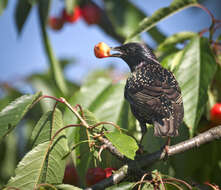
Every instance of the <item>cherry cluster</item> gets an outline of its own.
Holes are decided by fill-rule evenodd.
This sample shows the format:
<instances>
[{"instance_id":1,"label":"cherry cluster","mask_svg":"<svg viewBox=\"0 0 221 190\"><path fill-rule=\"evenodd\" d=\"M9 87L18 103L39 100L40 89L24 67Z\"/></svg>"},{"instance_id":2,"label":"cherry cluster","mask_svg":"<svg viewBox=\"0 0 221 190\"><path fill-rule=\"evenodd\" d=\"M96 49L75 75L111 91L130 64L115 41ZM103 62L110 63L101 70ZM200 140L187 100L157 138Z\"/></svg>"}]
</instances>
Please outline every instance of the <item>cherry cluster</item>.
<instances>
[{"instance_id":1,"label":"cherry cluster","mask_svg":"<svg viewBox=\"0 0 221 190\"><path fill-rule=\"evenodd\" d=\"M66 9L63 9L60 15L61 16L55 17L51 16L50 18L49 16L48 24L52 30L58 31L62 29L65 23L74 23L80 19L82 17L85 22L89 25L95 24L99 24L101 16L101 9L97 6L93 4L87 4L81 7L79 6L78 5L74 7L72 12L71 14L66 11Z\"/></svg>"},{"instance_id":2,"label":"cherry cluster","mask_svg":"<svg viewBox=\"0 0 221 190\"><path fill-rule=\"evenodd\" d=\"M93 185L106 178L110 177L115 169L113 168L107 168L103 169L101 168L98 167L94 168L89 168L86 174L86 182L87 186L89 186ZM79 178L76 170L74 166L72 165L67 165L66 167L64 176L63 181L64 184L68 184L78 186L79 184Z\"/></svg>"}]
</instances>

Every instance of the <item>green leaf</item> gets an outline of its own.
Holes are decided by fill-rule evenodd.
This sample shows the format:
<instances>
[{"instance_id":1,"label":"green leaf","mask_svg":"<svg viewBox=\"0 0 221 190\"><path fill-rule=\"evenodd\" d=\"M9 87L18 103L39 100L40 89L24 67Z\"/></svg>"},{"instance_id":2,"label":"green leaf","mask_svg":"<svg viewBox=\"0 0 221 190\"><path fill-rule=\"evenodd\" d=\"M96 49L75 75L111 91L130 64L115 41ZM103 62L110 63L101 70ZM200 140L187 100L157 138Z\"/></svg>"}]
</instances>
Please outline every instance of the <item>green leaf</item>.
<instances>
[{"instance_id":1,"label":"green leaf","mask_svg":"<svg viewBox=\"0 0 221 190\"><path fill-rule=\"evenodd\" d=\"M7 6L8 2L8 0L1 0L0 3L0 16L2 14L4 10Z\"/></svg>"},{"instance_id":2,"label":"green leaf","mask_svg":"<svg viewBox=\"0 0 221 190\"><path fill-rule=\"evenodd\" d=\"M18 139L16 134L15 131L12 131L11 133L6 136L3 140L3 143L0 144L0 165L1 171L0 169L1 182L6 181L14 174L14 172L17 162L18 144L18 143L20 139ZM1 184L0 186L1 188Z\"/></svg>"},{"instance_id":3,"label":"green leaf","mask_svg":"<svg viewBox=\"0 0 221 190\"><path fill-rule=\"evenodd\" d=\"M190 135L192 136L196 130L196 128L203 113L208 97L207 92L208 88L211 84L213 78L216 71L216 64L213 53L210 48L209 43L207 39L196 36L190 41L188 45L184 48L182 58L181 56L180 62L175 70L175 75L180 85L184 104L184 120L190 130Z\"/></svg>"},{"instance_id":4,"label":"green leaf","mask_svg":"<svg viewBox=\"0 0 221 190\"><path fill-rule=\"evenodd\" d=\"M142 20L132 33L128 36L127 41L129 41L141 33L145 31L147 31L153 27L160 21L173 14L181 10L191 6L193 6L198 2L195 0L174 0L171 4L170 6L158 9L153 15Z\"/></svg>"},{"instance_id":5,"label":"green leaf","mask_svg":"<svg viewBox=\"0 0 221 190\"><path fill-rule=\"evenodd\" d=\"M81 188L77 187L67 184L63 184L59 185L56 185L56 188L59 190L83 190Z\"/></svg>"},{"instance_id":6,"label":"green leaf","mask_svg":"<svg viewBox=\"0 0 221 190\"><path fill-rule=\"evenodd\" d=\"M49 150L49 141L39 144L33 148L30 152L28 152L18 165L15 171L15 176L10 179L7 185L8 186L14 187L25 190L34 189L36 188L38 184L45 183L57 184L62 183L65 167L66 161L62 159L67 152L67 141L64 134L63 130L55 139ZM51 131L51 135L54 135L57 130L63 127L62 120L62 114L57 108L53 113ZM41 132L38 137L41 138Z\"/></svg>"},{"instance_id":7,"label":"green leaf","mask_svg":"<svg viewBox=\"0 0 221 190\"><path fill-rule=\"evenodd\" d=\"M124 37L125 38L134 31L134 28L137 28L137 24L144 18L146 17L146 15L128 0L123 0L119 1L113 0L106 0L104 1L105 5L105 8L110 19L117 33ZM153 39L158 43L162 42L165 38L165 36L156 28L151 29L153 30L148 31L148 32ZM139 38L137 38L136 41L139 41Z\"/></svg>"},{"instance_id":8,"label":"green leaf","mask_svg":"<svg viewBox=\"0 0 221 190\"><path fill-rule=\"evenodd\" d=\"M124 98L124 89L125 81L116 84L112 84L111 80L106 78L97 78L99 79L89 81L81 87L81 89L76 93L74 95L68 102L72 105L80 104L84 108L86 108L92 112L99 121L108 121L120 125L121 128L129 129L134 132L135 128L135 118L133 117L128 104ZM64 118L66 125L75 123L78 121L68 109L65 111ZM75 133L78 136L74 131L79 129L73 128L68 130L68 138L72 139ZM114 130L114 128L112 127L107 130Z\"/></svg>"},{"instance_id":9,"label":"green leaf","mask_svg":"<svg viewBox=\"0 0 221 190\"><path fill-rule=\"evenodd\" d=\"M171 71L174 71L179 64L181 59L183 55L183 51L177 51L179 52L172 53L164 58L161 62L161 65L165 68Z\"/></svg>"},{"instance_id":10,"label":"green leaf","mask_svg":"<svg viewBox=\"0 0 221 190\"><path fill-rule=\"evenodd\" d=\"M123 88L124 90L124 83L112 84L111 80L107 78L102 78L92 79L83 84L79 91L74 94L68 102L72 105L80 104L83 108L83 110L90 110L90 112L86 111L85 113L87 117L86 118L91 125L100 121L111 121L123 128L128 129L131 131L135 131L135 119L130 111L129 105L125 102ZM81 173L81 177L83 180L85 173L85 168L93 166L92 159L92 153L89 153L88 143L84 143L77 147L73 153L73 157L75 165L79 173ZM76 144L83 141L87 140L85 129L78 127L67 129L69 144ZM78 123L78 121L73 114L67 109L64 115L65 121L65 125L71 124ZM113 156L109 155L105 157L105 161L104 165L107 167L115 165L115 167L117 162ZM109 125L105 125L105 128L112 131L116 130L113 126Z\"/></svg>"},{"instance_id":11,"label":"green leaf","mask_svg":"<svg viewBox=\"0 0 221 190\"><path fill-rule=\"evenodd\" d=\"M94 162L95 164L96 157L93 157L93 156L98 154L98 152L94 147L90 148L88 142L87 142L85 143L84 143L74 149L74 154L79 156L75 156L74 158L74 162L80 179L85 179L85 175L89 167L95 167ZM75 144L74 142L80 142L84 141L88 139L86 132L86 130L83 126L81 127L76 128L76 132L72 143ZM86 109L83 109L85 121L90 125L93 125L99 122L99 120L95 117L93 113ZM85 180L83 180L79 181L83 184L85 183ZM93 129L97 131L97 128ZM89 131L89 135L91 135L90 133ZM80 160L79 158L80 155Z\"/></svg>"},{"instance_id":12,"label":"green leaf","mask_svg":"<svg viewBox=\"0 0 221 190\"><path fill-rule=\"evenodd\" d=\"M139 147L138 146L136 141L131 137L125 134L117 132L113 132L109 133L105 133L105 135L108 139L118 150L120 152L127 157L133 160Z\"/></svg>"},{"instance_id":13,"label":"green leaf","mask_svg":"<svg viewBox=\"0 0 221 190\"><path fill-rule=\"evenodd\" d=\"M134 185L134 183L130 182L124 182L117 184L110 187L106 188L106 190L126 190L133 189Z\"/></svg>"},{"instance_id":14,"label":"green leaf","mask_svg":"<svg viewBox=\"0 0 221 190\"><path fill-rule=\"evenodd\" d=\"M28 153L25 156L20 162L17 167L15 171L15 177L12 177L7 185L8 186L15 187L20 189L27 190L34 189L40 182L41 184L40 177L43 172L43 169L44 163L46 159L47 151L49 143L50 142L46 142L44 143L39 145L33 149Z\"/></svg>"},{"instance_id":15,"label":"green leaf","mask_svg":"<svg viewBox=\"0 0 221 190\"><path fill-rule=\"evenodd\" d=\"M93 112L97 118L101 121L110 121L115 123L118 124L121 119L120 116L121 113L124 108L125 104L124 103L125 99L124 98L124 91L125 81L119 83L112 85L114 84L110 84L108 88L104 91L103 91L101 95L97 97L96 102L95 100L91 106L90 104L89 110ZM127 128L127 126L120 126L123 128Z\"/></svg>"},{"instance_id":16,"label":"green leaf","mask_svg":"<svg viewBox=\"0 0 221 190\"><path fill-rule=\"evenodd\" d=\"M70 14L73 13L73 10L75 6L77 3L77 1L75 0L65 0L66 11Z\"/></svg>"},{"instance_id":17,"label":"green leaf","mask_svg":"<svg viewBox=\"0 0 221 190\"><path fill-rule=\"evenodd\" d=\"M39 97L41 93L39 92L33 95L24 95L12 102L0 112L0 140L12 130L14 129L14 128L29 110L31 107L34 101Z\"/></svg>"},{"instance_id":18,"label":"green leaf","mask_svg":"<svg viewBox=\"0 0 221 190\"><path fill-rule=\"evenodd\" d=\"M68 102L73 106L80 103L84 110L89 108L92 103L98 101L98 99L104 90L105 91L111 84L111 80L108 80L101 78L96 81L92 80L91 80L81 87L79 91L74 94ZM80 179L85 179L86 167L87 168L92 167L91 163L92 159L92 154L90 154L89 149L88 143L84 143L76 148L73 152L73 159L80 178ZM82 141L87 140L86 130L84 128L78 127L73 127L75 128L71 128L67 129L67 133L69 144L74 145ZM73 124L78 123L77 119L69 109L65 109L64 117L65 125ZM83 183L86 181L84 180L80 181ZM80 155L80 160L79 158Z\"/></svg>"},{"instance_id":19,"label":"green leaf","mask_svg":"<svg viewBox=\"0 0 221 190\"><path fill-rule=\"evenodd\" d=\"M21 0L17 1L15 13L14 17L15 19L18 32L20 34L22 30L24 24L27 19L31 9L32 8L32 4L27 0Z\"/></svg>"},{"instance_id":20,"label":"green leaf","mask_svg":"<svg viewBox=\"0 0 221 190\"><path fill-rule=\"evenodd\" d=\"M93 125L99 122L100 122L95 116L93 113L86 109L83 109L85 120L89 125Z\"/></svg>"},{"instance_id":21,"label":"green leaf","mask_svg":"<svg viewBox=\"0 0 221 190\"><path fill-rule=\"evenodd\" d=\"M45 172L42 177L43 177L44 182L49 183L55 184L62 183L63 178L65 169L66 161L63 157L68 151L67 140L65 133L63 129L57 136L54 140L53 143L52 147L47 158L47 162L45 164L44 168L47 169L43 172ZM51 125L50 128L50 139L54 136L57 131L63 127L64 127L63 122L62 114L60 110L56 108L53 112ZM42 140L41 136L49 130L45 129L40 131L39 136L39 140L41 137L41 141Z\"/></svg>"},{"instance_id":22,"label":"green leaf","mask_svg":"<svg viewBox=\"0 0 221 190\"><path fill-rule=\"evenodd\" d=\"M42 116L34 128L34 130L32 132L31 140L33 143L32 147L38 146L37 145L50 140L51 138L51 131L52 123L52 116L53 112L51 110L43 115Z\"/></svg>"},{"instance_id":23,"label":"green leaf","mask_svg":"<svg viewBox=\"0 0 221 190\"><path fill-rule=\"evenodd\" d=\"M177 33L167 38L158 46L157 51L163 51L163 50L168 48L168 46L173 46L177 44L178 43L180 43L190 39L191 38L192 38L197 35L196 33L192 32L179 32L181 33Z\"/></svg>"},{"instance_id":24,"label":"green leaf","mask_svg":"<svg viewBox=\"0 0 221 190\"><path fill-rule=\"evenodd\" d=\"M74 93L74 94L70 99L68 102L72 105L80 104L83 108L86 108L90 110L90 111L92 111L88 108L93 107L92 104L94 102L99 101L98 97L100 97L105 90L111 85L111 80L102 78L98 78L100 79L89 81L83 85L82 86L78 92ZM74 124L72 123L77 123L77 118L73 116L73 113L68 110L67 108L64 114L64 119L65 125ZM75 133L74 131L79 129L75 128L71 128L67 130L68 132L68 139L70 135L70 140L72 137L72 132Z\"/></svg>"}]
</instances>

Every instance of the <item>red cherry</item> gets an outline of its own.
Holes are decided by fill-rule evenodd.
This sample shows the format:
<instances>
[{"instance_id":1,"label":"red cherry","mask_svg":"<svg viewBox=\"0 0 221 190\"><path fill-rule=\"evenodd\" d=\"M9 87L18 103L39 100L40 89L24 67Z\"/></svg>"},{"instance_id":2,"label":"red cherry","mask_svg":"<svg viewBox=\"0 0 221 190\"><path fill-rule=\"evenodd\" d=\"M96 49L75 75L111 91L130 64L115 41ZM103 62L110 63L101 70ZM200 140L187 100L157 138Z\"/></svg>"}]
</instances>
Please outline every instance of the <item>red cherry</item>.
<instances>
[{"instance_id":1,"label":"red cherry","mask_svg":"<svg viewBox=\"0 0 221 190\"><path fill-rule=\"evenodd\" d=\"M106 174L106 178L110 177L112 174L114 170L115 172L115 169L113 168L105 168L104 170Z\"/></svg>"},{"instance_id":2,"label":"red cherry","mask_svg":"<svg viewBox=\"0 0 221 190\"><path fill-rule=\"evenodd\" d=\"M72 165L67 165L65 169L65 171L63 181L64 184L68 184L77 186L78 184L78 180L79 182L78 177L78 175L74 166Z\"/></svg>"},{"instance_id":3,"label":"red cherry","mask_svg":"<svg viewBox=\"0 0 221 190\"><path fill-rule=\"evenodd\" d=\"M64 20L58 17L50 17L48 21L48 25L54 30L58 31L59 30L63 27L64 22L62 21Z\"/></svg>"},{"instance_id":4,"label":"red cherry","mask_svg":"<svg viewBox=\"0 0 221 190\"><path fill-rule=\"evenodd\" d=\"M110 52L111 48L106 44L103 42L98 43L97 45L95 45L94 49L94 53L97 58L103 58L108 57L110 56Z\"/></svg>"},{"instance_id":5,"label":"red cherry","mask_svg":"<svg viewBox=\"0 0 221 190\"><path fill-rule=\"evenodd\" d=\"M73 10L73 13L71 14L67 13L65 9L63 10L62 15L63 20L70 23L74 23L75 22L80 18L81 14L81 10L79 6L75 6Z\"/></svg>"},{"instance_id":6,"label":"red cherry","mask_svg":"<svg viewBox=\"0 0 221 190\"><path fill-rule=\"evenodd\" d=\"M101 168L89 168L86 175L86 182L88 186L94 185L95 184L104 179L105 179L106 175L105 171Z\"/></svg>"},{"instance_id":7,"label":"red cherry","mask_svg":"<svg viewBox=\"0 0 221 190\"><path fill-rule=\"evenodd\" d=\"M220 123L221 125L221 103L216 103L212 108L210 111L210 115L211 121L215 122L216 123Z\"/></svg>"},{"instance_id":8,"label":"red cherry","mask_svg":"<svg viewBox=\"0 0 221 190\"><path fill-rule=\"evenodd\" d=\"M83 7L82 8L82 16L88 25L94 24L98 24L100 22L101 14L101 9L97 6L93 4L87 4Z\"/></svg>"}]
</instances>

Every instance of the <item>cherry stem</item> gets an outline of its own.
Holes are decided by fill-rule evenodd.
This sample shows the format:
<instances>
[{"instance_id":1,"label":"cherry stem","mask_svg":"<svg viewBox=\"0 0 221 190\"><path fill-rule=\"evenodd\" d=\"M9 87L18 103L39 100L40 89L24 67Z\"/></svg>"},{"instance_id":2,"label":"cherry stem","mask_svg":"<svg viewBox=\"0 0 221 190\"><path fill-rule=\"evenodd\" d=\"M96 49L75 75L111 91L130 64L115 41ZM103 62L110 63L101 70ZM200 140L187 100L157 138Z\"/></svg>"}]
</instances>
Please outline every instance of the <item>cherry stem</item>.
<instances>
[{"instance_id":1,"label":"cherry stem","mask_svg":"<svg viewBox=\"0 0 221 190\"><path fill-rule=\"evenodd\" d=\"M219 190L219 188L218 188L214 185L208 182L205 182L204 184L209 186L214 190Z\"/></svg>"},{"instance_id":2,"label":"cherry stem","mask_svg":"<svg viewBox=\"0 0 221 190\"><path fill-rule=\"evenodd\" d=\"M163 183L168 184L175 186L177 189L182 190L183 190L179 185L172 182L166 181Z\"/></svg>"},{"instance_id":3,"label":"cherry stem","mask_svg":"<svg viewBox=\"0 0 221 190\"><path fill-rule=\"evenodd\" d=\"M182 180L170 177L171 178L165 178L162 180L167 182L168 181L174 181L179 182L183 184L187 187L188 187L188 189L192 190L191 184L190 186L187 182L186 182Z\"/></svg>"},{"instance_id":4,"label":"cherry stem","mask_svg":"<svg viewBox=\"0 0 221 190\"><path fill-rule=\"evenodd\" d=\"M209 40L212 41L213 35L215 31L214 27L216 23L221 22L221 20L216 20L214 16L209 9L208 9L204 6L200 4L195 4L194 6L198 7L205 11L211 18L212 22L209 28L208 29L204 29L204 30L200 32L200 36L202 36L205 32L209 31Z\"/></svg>"},{"instance_id":5,"label":"cherry stem","mask_svg":"<svg viewBox=\"0 0 221 190\"><path fill-rule=\"evenodd\" d=\"M164 183L161 177L159 177L160 181L160 182L162 185L162 189L165 190L166 190Z\"/></svg>"}]
</instances>

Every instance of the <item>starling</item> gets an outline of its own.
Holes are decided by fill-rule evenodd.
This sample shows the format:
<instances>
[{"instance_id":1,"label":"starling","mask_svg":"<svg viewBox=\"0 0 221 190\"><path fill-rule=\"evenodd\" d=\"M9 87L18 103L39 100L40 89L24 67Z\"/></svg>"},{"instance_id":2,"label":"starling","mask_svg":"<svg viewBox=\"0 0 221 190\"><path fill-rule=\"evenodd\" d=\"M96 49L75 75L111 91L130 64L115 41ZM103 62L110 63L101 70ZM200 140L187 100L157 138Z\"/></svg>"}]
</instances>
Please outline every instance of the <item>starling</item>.
<instances>
[{"instance_id":1,"label":"starling","mask_svg":"<svg viewBox=\"0 0 221 190\"><path fill-rule=\"evenodd\" d=\"M108 57L118 57L124 60L128 65L130 67L131 73L127 80L124 93L125 99L129 102L132 112L135 117L139 122L141 127L142 137L146 132L146 123L153 124L154 126L154 135L164 137L173 137L178 135L178 128L182 122L184 114L183 101L182 102L181 92L180 88L172 72L169 71L161 66L156 57L153 53L150 48L146 45L142 43L128 43L118 47L110 48L114 51L117 51L117 53L112 54Z\"/></svg>"}]
</instances>

